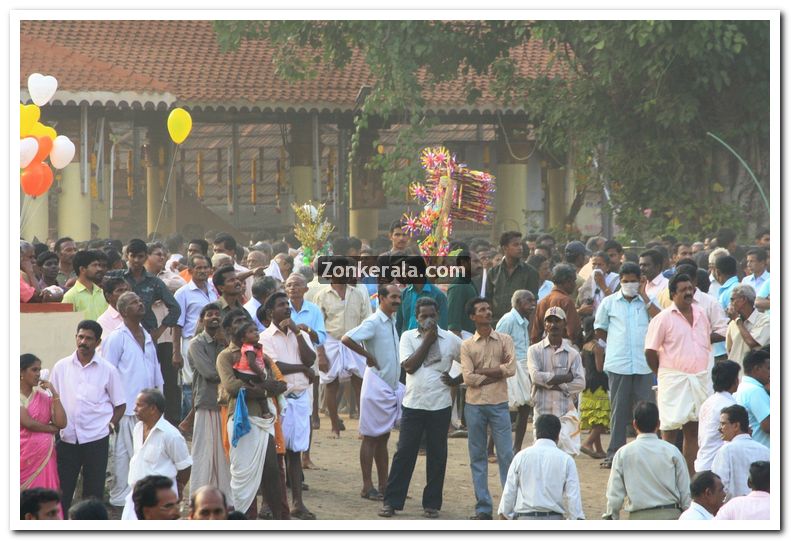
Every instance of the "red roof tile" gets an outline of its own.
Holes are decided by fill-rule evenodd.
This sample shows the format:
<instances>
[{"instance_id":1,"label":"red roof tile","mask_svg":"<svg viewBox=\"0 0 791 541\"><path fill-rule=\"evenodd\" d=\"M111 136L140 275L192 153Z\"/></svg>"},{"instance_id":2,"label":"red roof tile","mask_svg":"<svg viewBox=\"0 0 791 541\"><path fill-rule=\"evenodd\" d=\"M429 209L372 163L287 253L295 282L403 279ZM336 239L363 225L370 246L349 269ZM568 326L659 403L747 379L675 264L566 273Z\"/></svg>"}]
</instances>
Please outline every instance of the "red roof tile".
<instances>
[{"instance_id":1,"label":"red roof tile","mask_svg":"<svg viewBox=\"0 0 791 541\"><path fill-rule=\"evenodd\" d=\"M221 52L210 21L173 20L168 21L92 20L88 21L21 21L21 87L25 89L27 77L35 71L58 78L60 90L72 93L91 91L145 93L170 93L181 105L218 108L248 108L275 109L288 107L338 111L352 110L360 87L372 84L373 79L360 53L355 52L350 63L342 71L320 66L316 78L295 82L286 82L275 75L272 49L267 41L243 41L239 49L232 52ZM443 82L427 92L427 103L433 108L468 110L475 108L493 109L501 107L488 90L486 76L471 76L484 92L472 108L466 104L463 86L457 82ZM510 51L517 61L520 75L535 76L546 63L549 53L540 42L532 41ZM553 67L553 74L560 74L560 68Z\"/></svg>"}]
</instances>

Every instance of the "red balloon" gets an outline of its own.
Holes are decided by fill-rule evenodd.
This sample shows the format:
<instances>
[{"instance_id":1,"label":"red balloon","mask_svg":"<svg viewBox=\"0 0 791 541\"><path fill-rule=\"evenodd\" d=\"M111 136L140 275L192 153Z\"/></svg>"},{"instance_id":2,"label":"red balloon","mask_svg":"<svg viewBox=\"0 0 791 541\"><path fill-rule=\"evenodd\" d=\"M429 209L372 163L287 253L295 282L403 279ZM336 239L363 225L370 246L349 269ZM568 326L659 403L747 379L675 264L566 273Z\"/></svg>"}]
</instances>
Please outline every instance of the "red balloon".
<instances>
[{"instance_id":1,"label":"red balloon","mask_svg":"<svg viewBox=\"0 0 791 541\"><path fill-rule=\"evenodd\" d=\"M31 163L37 163L41 162L49 156L53 146L53 142L51 138L46 136L37 136L36 138L38 142L38 151Z\"/></svg>"},{"instance_id":2,"label":"red balloon","mask_svg":"<svg viewBox=\"0 0 791 541\"><path fill-rule=\"evenodd\" d=\"M49 166L42 162L33 162L21 173L21 185L24 193L32 197L37 197L47 192L53 181L53 172Z\"/></svg>"}]
</instances>

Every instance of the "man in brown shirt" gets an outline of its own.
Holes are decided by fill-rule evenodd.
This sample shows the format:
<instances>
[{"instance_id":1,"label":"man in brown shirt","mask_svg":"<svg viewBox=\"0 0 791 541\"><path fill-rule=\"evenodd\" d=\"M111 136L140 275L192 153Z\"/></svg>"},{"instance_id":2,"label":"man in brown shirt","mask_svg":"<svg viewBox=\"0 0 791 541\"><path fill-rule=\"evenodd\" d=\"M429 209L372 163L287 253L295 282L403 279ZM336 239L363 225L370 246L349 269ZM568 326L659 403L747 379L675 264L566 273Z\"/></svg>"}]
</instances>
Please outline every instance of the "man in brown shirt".
<instances>
[{"instance_id":1,"label":"man in brown shirt","mask_svg":"<svg viewBox=\"0 0 791 541\"><path fill-rule=\"evenodd\" d=\"M488 487L487 427L491 428L498 460L501 486L505 485L508 471L513 455L506 378L513 376L516 371L514 345L511 336L494 331L492 325L492 310L488 300L481 298L474 298L467 303L466 312L477 328L475 334L461 344L461 360L463 380L467 386L466 402L464 411L468 429L468 449L476 502L475 515L470 519L483 520L492 520L492 502Z\"/></svg>"},{"instance_id":2,"label":"man in brown shirt","mask_svg":"<svg viewBox=\"0 0 791 541\"><path fill-rule=\"evenodd\" d=\"M572 266L565 264L559 264L554 267L552 279L554 286L551 292L538 303L535 314L535 318L531 326L531 343L535 344L542 340L544 333L544 313L552 306L559 306L566 315L566 329L564 337L570 340L572 344L579 346L581 338L581 328L580 319L575 307L574 301L570 295L574 290L576 283L576 271Z\"/></svg>"},{"instance_id":3,"label":"man in brown shirt","mask_svg":"<svg viewBox=\"0 0 791 541\"><path fill-rule=\"evenodd\" d=\"M223 328L227 337L234 337L228 347L219 353L216 363L221 393L228 397L228 438L232 441L230 450L231 500L235 509L246 513L248 519L255 519L257 515L256 496L262 487L264 496L275 520L282 518L280 474L274 438L274 417L265 418L261 403L286 391L286 384L271 378L259 383L246 383L237 377L233 368L240 356L241 344L235 339L235 330L248 321L246 311L230 311L223 320ZM245 402L248 412L250 431L233 441L235 411L238 394L245 388ZM270 411L274 411L274 404L270 402Z\"/></svg>"}]
</instances>

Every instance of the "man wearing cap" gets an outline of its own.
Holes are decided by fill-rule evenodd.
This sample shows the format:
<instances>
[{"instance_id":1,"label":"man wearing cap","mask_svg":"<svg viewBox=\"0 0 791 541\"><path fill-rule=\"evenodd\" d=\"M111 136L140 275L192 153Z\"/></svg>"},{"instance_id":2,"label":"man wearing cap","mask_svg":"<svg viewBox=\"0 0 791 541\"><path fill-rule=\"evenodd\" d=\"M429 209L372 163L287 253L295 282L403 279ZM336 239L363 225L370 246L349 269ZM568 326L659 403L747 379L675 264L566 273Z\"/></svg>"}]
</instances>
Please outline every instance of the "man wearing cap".
<instances>
[{"instance_id":1,"label":"man wearing cap","mask_svg":"<svg viewBox=\"0 0 791 541\"><path fill-rule=\"evenodd\" d=\"M561 307L553 306L547 309L543 317L546 337L528 348L527 357L528 370L532 383L532 395L535 416L550 414L560 418L570 410L575 410L574 397L584 389L585 385L584 371L579 353L563 335L566 325L566 313Z\"/></svg>"},{"instance_id":2,"label":"man wearing cap","mask_svg":"<svg viewBox=\"0 0 791 541\"><path fill-rule=\"evenodd\" d=\"M580 241L571 241L565 246L564 257L566 263L574 267L577 273L574 290L570 295L576 304L577 301L579 288L583 285L587 276L582 276L582 270L589 265L589 257L592 252L587 249Z\"/></svg>"}]
</instances>

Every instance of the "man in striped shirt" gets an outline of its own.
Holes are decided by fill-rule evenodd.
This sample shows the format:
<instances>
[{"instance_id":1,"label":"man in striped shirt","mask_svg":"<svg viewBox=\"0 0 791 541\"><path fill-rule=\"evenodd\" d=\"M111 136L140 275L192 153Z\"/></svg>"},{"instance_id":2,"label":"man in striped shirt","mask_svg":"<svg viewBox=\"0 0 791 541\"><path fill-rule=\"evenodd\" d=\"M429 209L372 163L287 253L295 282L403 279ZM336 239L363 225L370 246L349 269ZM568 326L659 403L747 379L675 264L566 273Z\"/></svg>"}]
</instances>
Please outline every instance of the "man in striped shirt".
<instances>
[{"instance_id":1,"label":"man in striped shirt","mask_svg":"<svg viewBox=\"0 0 791 541\"><path fill-rule=\"evenodd\" d=\"M566 315L563 309L553 305L545 313L544 320L547 336L541 341L528 347L528 371L533 384L532 393L535 416L550 414L561 417L574 407L574 396L582 391L585 385L584 371L579 353L571 345L571 341L562 337L566 326Z\"/></svg>"}]
</instances>

